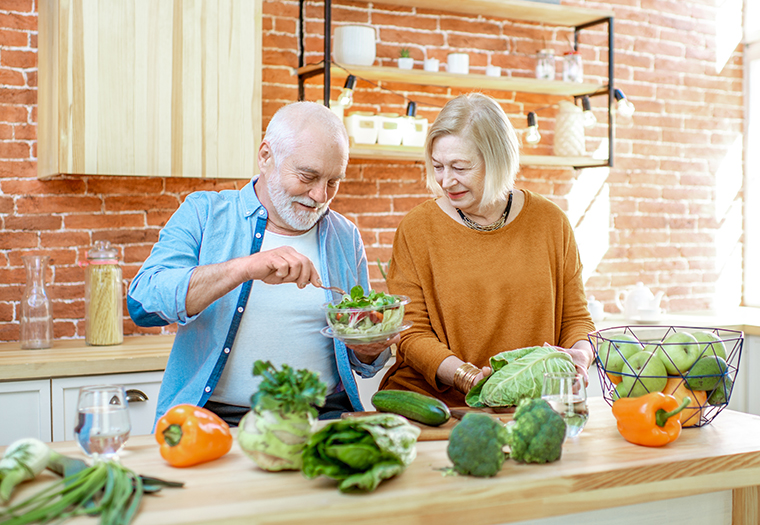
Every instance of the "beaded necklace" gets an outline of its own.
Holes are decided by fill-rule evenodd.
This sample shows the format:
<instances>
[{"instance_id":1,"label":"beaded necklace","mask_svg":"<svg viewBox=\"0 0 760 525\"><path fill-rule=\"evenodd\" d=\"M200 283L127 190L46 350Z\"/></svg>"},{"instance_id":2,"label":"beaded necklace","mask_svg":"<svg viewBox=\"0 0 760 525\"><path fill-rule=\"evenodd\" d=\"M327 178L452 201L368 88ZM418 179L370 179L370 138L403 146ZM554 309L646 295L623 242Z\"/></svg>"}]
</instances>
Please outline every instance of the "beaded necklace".
<instances>
[{"instance_id":1,"label":"beaded necklace","mask_svg":"<svg viewBox=\"0 0 760 525\"><path fill-rule=\"evenodd\" d=\"M464 223L467 227L477 231L487 232L494 231L501 228L506 224L510 211L512 203L513 191L509 192L508 202L505 210L501 217L495 222L485 226L478 224L470 219L458 208L455 209Z\"/></svg>"}]
</instances>

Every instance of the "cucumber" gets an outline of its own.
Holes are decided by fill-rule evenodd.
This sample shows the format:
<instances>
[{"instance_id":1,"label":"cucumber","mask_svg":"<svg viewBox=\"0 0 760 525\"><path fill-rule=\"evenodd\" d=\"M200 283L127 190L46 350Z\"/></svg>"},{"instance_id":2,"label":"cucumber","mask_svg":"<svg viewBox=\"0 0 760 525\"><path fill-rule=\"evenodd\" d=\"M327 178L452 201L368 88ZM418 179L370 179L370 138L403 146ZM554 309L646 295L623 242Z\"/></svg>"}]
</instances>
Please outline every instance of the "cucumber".
<instances>
[{"instance_id":1,"label":"cucumber","mask_svg":"<svg viewBox=\"0 0 760 525\"><path fill-rule=\"evenodd\" d=\"M392 390L382 390L375 393L371 399L371 403L378 411L395 413L415 421L432 426L439 426L447 422L451 416L449 409L445 403L433 397L410 391Z\"/></svg>"}]
</instances>

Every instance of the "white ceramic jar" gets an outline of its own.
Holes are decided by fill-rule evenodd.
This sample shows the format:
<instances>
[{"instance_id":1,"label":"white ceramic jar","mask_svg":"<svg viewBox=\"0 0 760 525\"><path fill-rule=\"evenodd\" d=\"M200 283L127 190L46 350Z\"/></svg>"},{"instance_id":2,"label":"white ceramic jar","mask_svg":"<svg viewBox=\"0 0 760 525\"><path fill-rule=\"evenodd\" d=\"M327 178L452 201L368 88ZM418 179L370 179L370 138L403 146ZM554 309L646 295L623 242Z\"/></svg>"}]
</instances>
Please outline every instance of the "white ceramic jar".
<instances>
[{"instance_id":1,"label":"white ceramic jar","mask_svg":"<svg viewBox=\"0 0 760 525\"><path fill-rule=\"evenodd\" d=\"M350 139L356 144L376 144L378 136L378 116L368 112L351 112L344 120L345 125Z\"/></svg>"},{"instance_id":2,"label":"white ceramic jar","mask_svg":"<svg viewBox=\"0 0 760 525\"><path fill-rule=\"evenodd\" d=\"M374 27L367 25L344 25L336 27L334 31L333 52L334 59L337 63L351 65L370 66L374 63L376 56L376 32Z\"/></svg>"},{"instance_id":3,"label":"white ceramic jar","mask_svg":"<svg viewBox=\"0 0 760 525\"><path fill-rule=\"evenodd\" d=\"M465 75L469 73L469 55L466 53L451 53L447 55L447 71L450 73L461 74L465 74Z\"/></svg>"},{"instance_id":4,"label":"white ceramic jar","mask_svg":"<svg viewBox=\"0 0 760 525\"><path fill-rule=\"evenodd\" d=\"M397 146L401 145L403 135L403 131L406 123L404 118L395 113L381 113L378 117L379 125L377 143L382 145Z\"/></svg>"},{"instance_id":5,"label":"white ceramic jar","mask_svg":"<svg viewBox=\"0 0 760 525\"><path fill-rule=\"evenodd\" d=\"M428 121L426 118L418 117L406 117L406 124L403 130L402 139L402 145L407 146L420 147L424 146L428 128Z\"/></svg>"}]
</instances>

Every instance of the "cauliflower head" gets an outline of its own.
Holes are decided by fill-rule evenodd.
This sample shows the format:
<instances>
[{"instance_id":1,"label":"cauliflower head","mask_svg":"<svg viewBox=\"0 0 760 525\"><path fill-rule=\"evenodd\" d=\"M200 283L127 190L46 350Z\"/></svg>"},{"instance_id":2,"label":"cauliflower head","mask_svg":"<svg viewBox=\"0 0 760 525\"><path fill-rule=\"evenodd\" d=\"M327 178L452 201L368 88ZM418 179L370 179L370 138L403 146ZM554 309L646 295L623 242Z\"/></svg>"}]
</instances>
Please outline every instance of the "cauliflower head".
<instances>
[{"instance_id":1,"label":"cauliflower head","mask_svg":"<svg viewBox=\"0 0 760 525\"><path fill-rule=\"evenodd\" d=\"M495 476L500 470L505 460L506 455L502 449L507 443L507 434L505 426L488 415L481 413L467 413L457 425L453 428L449 438L447 453L454 466L455 470L461 474L483 477Z\"/></svg>"},{"instance_id":2,"label":"cauliflower head","mask_svg":"<svg viewBox=\"0 0 760 525\"><path fill-rule=\"evenodd\" d=\"M546 401L540 398L534 399L525 398L521 400L515 412L513 421L506 426L507 440L511 450L510 457L519 462L528 463L545 463L557 460L561 457L562 447L566 431L566 424L560 415L554 411Z\"/></svg>"}]
</instances>

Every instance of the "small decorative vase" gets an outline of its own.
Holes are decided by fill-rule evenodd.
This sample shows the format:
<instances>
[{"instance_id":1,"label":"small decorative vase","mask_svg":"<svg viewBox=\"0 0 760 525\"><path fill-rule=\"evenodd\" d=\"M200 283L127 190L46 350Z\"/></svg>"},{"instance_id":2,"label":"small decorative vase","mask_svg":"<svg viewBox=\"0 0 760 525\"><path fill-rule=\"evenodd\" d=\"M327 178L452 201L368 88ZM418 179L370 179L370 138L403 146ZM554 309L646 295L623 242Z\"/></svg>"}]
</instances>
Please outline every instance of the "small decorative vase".
<instances>
[{"instance_id":1,"label":"small decorative vase","mask_svg":"<svg viewBox=\"0 0 760 525\"><path fill-rule=\"evenodd\" d=\"M370 66L374 63L376 56L376 32L374 27L367 25L343 25L335 28L334 33L334 41L333 45L335 62L342 64L366 66Z\"/></svg>"},{"instance_id":2,"label":"small decorative vase","mask_svg":"<svg viewBox=\"0 0 760 525\"><path fill-rule=\"evenodd\" d=\"M43 349L52 347L53 331L53 323L51 303L46 291L44 278L47 265L49 261L49 256L39 255L27 255L22 257L26 271L26 286L21 303L20 337L22 349Z\"/></svg>"},{"instance_id":3,"label":"small decorative vase","mask_svg":"<svg viewBox=\"0 0 760 525\"><path fill-rule=\"evenodd\" d=\"M252 410L245 415L239 424L238 437L239 445L246 455L250 458L261 468L268 471L295 470L300 470L302 465L302 453L314 428L316 421L314 417L307 412L295 414L291 413L287 414L268 410Z\"/></svg>"},{"instance_id":4,"label":"small decorative vase","mask_svg":"<svg viewBox=\"0 0 760 525\"><path fill-rule=\"evenodd\" d=\"M582 109L572 103L565 101L560 101L559 106L560 110L556 119L553 150L554 155L567 157L582 156L586 154L585 147L585 134L584 130Z\"/></svg>"}]
</instances>

